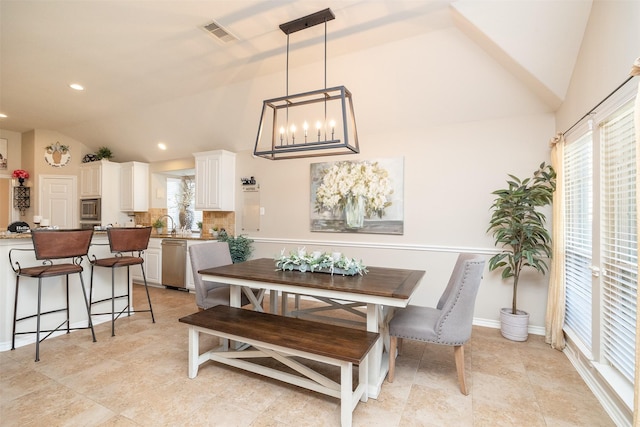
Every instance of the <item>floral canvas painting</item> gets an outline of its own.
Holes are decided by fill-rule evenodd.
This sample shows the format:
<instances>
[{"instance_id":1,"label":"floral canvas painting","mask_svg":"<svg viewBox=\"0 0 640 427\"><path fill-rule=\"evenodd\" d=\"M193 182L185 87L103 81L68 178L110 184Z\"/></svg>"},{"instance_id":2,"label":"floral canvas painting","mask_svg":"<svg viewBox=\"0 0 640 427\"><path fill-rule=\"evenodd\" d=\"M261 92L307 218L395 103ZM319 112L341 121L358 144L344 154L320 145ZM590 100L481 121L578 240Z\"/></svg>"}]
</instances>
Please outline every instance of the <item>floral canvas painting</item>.
<instances>
[{"instance_id":1,"label":"floral canvas painting","mask_svg":"<svg viewBox=\"0 0 640 427\"><path fill-rule=\"evenodd\" d=\"M386 234L403 234L403 175L403 158L392 158L357 161L346 161L315 163L311 164L311 201L311 231Z\"/></svg>"}]
</instances>

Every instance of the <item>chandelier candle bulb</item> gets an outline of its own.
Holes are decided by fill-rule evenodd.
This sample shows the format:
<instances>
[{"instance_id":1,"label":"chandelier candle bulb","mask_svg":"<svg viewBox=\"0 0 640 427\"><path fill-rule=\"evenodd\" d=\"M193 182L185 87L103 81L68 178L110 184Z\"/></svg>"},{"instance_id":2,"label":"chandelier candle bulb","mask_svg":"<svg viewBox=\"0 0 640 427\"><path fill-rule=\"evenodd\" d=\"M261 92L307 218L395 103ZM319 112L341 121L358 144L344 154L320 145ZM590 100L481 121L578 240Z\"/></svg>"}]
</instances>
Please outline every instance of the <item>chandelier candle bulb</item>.
<instances>
[{"instance_id":1,"label":"chandelier candle bulb","mask_svg":"<svg viewBox=\"0 0 640 427\"><path fill-rule=\"evenodd\" d=\"M330 124L331 130L331 139L334 140L335 123L334 119L333 121L332 119L329 124Z\"/></svg>"},{"instance_id":2,"label":"chandelier candle bulb","mask_svg":"<svg viewBox=\"0 0 640 427\"><path fill-rule=\"evenodd\" d=\"M280 140L282 146L284 135L285 130L284 127L281 127L280 130Z\"/></svg>"},{"instance_id":3,"label":"chandelier candle bulb","mask_svg":"<svg viewBox=\"0 0 640 427\"><path fill-rule=\"evenodd\" d=\"M317 134L318 138L318 142L320 142L321 134L321 123L322 122L318 121L316 123Z\"/></svg>"}]
</instances>

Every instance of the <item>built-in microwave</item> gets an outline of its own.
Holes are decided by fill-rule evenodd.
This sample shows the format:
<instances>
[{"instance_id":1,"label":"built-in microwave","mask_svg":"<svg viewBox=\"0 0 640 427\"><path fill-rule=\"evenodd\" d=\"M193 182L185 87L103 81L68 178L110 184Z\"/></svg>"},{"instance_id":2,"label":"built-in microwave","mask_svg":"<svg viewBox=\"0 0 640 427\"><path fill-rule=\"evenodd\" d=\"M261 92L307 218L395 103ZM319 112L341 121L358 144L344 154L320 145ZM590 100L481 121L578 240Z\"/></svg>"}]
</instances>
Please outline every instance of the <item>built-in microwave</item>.
<instances>
[{"instance_id":1,"label":"built-in microwave","mask_svg":"<svg viewBox=\"0 0 640 427\"><path fill-rule=\"evenodd\" d=\"M101 221L101 199L96 198L94 199L82 199L80 202L80 221Z\"/></svg>"}]
</instances>

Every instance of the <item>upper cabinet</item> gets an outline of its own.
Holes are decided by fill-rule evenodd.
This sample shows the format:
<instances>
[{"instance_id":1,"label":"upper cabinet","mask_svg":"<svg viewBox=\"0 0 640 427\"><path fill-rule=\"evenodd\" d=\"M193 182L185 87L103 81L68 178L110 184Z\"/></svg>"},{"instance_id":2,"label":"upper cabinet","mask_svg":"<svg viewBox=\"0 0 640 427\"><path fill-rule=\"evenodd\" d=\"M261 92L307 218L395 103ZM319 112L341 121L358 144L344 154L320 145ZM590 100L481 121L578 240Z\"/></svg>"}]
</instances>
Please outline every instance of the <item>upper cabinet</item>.
<instances>
[{"instance_id":1,"label":"upper cabinet","mask_svg":"<svg viewBox=\"0 0 640 427\"><path fill-rule=\"evenodd\" d=\"M149 166L147 163L133 162L121 163L120 184L120 210L127 212L144 212L149 210Z\"/></svg>"},{"instance_id":2,"label":"upper cabinet","mask_svg":"<svg viewBox=\"0 0 640 427\"><path fill-rule=\"evenodd\" d=\"M98 198L103 196L103 183L111 182L113 180L117 179L120 164L110 162L108 159L94 162L85 163L80 166L80 198Z\"/></svg>"},{"instance_id":3,"label":"upper cabinet","mask_svg":"<svg viewBox=\"0 0 640 427\"><path fill-rule=\"evenodd\" d=\"M201 210L210 210L231 211L235 210L235 153L230 152L223 150L194 153L195 161L195 208Z\"/></svg>"}]
</instances>

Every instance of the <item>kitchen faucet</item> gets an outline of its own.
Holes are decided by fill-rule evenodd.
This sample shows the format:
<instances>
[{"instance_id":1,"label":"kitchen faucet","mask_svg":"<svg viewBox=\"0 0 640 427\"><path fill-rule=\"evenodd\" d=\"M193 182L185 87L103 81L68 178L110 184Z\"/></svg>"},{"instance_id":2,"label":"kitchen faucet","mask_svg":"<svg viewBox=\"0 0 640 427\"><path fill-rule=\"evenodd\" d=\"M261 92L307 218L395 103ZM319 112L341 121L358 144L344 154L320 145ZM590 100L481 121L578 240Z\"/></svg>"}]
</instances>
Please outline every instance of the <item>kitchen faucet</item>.
<instances>
[{"instance_id":1,"label":"kitchen faucet","mask_svg":"<svg viewBox=\"0 0 640 427\"><path fill-rule=\"evenodd\" d=\"M171 229L170 234L173 236L175 236L176 232L175 225L174 221L172 217L168 215L161 215L163 216L159 217L159 220L161 220L166 217L167 218L171 221Z\"/></svg>"}]
</instances>

